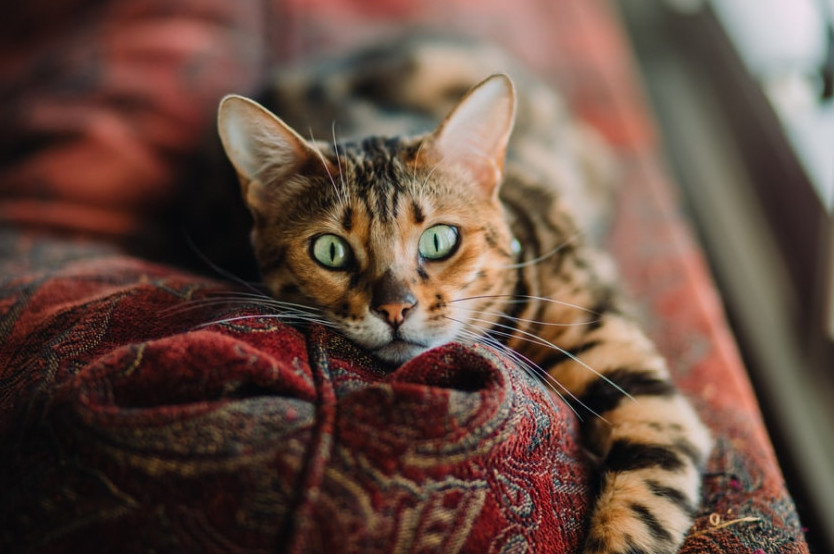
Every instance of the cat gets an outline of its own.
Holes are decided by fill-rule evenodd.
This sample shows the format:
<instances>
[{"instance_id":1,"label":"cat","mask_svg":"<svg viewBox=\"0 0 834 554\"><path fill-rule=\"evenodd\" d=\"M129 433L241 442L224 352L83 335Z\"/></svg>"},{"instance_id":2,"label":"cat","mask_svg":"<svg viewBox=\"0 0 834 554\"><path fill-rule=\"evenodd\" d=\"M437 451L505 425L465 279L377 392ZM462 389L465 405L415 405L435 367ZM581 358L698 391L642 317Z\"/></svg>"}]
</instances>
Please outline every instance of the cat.
<instances>
[{"instance_id":1,"label":"cat","mask_svg":"<svg viewBox=\"0 0 834 554\"><path fill-rule=\"evenodd\" d=\"M520 365L536 371L574 407L595 414L583 420L583 438L600 463L599 487L584 552L677 552L697 510L701 469L710 450L711 437L686 399L675 390L662 357L624 308L610 260L593 241L606 215L606 152L587 129L571 121L560 99L528 74L515 78L499 72L478 83L474 74L491 67L517 67L488 47L434 40L373 48L337 64L285 71L267 96L292 126L252 99L231 94L221 101L217 120L222 144L238 176L253 221L251 240L264 284L272 296L301 313L313 313L386 364L397 366L432 348L452 341L477 342L502 350ZM361 138L339 141L334 120L344 129ZM305 124L327 141L301 136Z\"/></svg>"}]
</instances>

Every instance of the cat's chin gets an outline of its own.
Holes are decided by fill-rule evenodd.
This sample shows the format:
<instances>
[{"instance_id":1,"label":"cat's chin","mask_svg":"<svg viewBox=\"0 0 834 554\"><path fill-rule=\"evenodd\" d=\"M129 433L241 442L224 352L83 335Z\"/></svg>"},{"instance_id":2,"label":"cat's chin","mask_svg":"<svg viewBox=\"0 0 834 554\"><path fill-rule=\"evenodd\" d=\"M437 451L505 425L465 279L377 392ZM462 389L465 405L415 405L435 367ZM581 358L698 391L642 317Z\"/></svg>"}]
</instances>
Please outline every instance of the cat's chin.
<instances>
[{"instance_id":1,"label":"cat's chin","mask_svg":"<svg viewBox=\"0 0 834 554\"><path fill-rule=\"evenodd\" d=\"M428 347L403 340L396 340L373 350L374 356L384 362L391 364L400 365L428 350Z\"/></svg>"}]
</instances>

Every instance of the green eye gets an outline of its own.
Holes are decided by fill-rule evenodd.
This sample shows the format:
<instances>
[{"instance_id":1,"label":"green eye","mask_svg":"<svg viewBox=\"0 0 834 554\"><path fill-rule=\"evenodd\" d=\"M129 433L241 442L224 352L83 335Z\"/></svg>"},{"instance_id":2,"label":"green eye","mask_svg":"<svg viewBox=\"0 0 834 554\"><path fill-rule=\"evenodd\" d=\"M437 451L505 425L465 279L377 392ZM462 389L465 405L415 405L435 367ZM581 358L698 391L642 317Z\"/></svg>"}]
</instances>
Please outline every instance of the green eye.
<instances>
[{"instance_id":1,"label":"green eye","mask_svg":"<svg viewBox=\"0 0 834 554\"><path fill-rule=\"evenodd\" d=\"M314 238L311 244L311 255L320 264L329 269L339 270L344 269L349 265L352 259L352 252L347 242L342 238L336 235L330 234L325 234Z\"/></svg>"},{"instance_id":2,"label":"green eye","mask_svg":"<svg viewBox=\"0 0 834 554\"><path fill-rule=\"evenodd\" d=\"M459 234L457 228L449 225L439 224L431 227L425 231L419 239L418 248L420 256L428 260L439 261L447 258L453 254L459 243Z\"/></svg>"}]
</instances>

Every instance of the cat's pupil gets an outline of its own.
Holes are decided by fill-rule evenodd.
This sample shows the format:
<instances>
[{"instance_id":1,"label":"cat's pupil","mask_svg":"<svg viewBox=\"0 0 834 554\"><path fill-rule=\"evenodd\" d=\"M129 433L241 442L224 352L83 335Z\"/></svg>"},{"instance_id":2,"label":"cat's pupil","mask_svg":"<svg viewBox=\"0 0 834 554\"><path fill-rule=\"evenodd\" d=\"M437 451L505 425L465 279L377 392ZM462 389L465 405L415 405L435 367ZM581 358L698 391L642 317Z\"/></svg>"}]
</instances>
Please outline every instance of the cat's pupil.
<instances>
[{"instance_id":1,"label":"cat's pupil","mask_svg":"<svg viewBox=\"0 0 834 554\"><path fill-rule=\"evenodd\" d=\"M457 228L451 225L439 224L428 228L423 234L420 239L418 247L420 256L425 259L435 261L441 261L451 256L455 252L459 242L459 237Z\"/></svg>"},{"instance_id":2,"label":"cat's pupil","mask_svg":"<svg viewBox=\"0 0 834 554\"><path fill-rule=\"evenodd\" d=\"M344 239L335 235L329 234L325 234L314 239L311 245L310 254L318 263L326 268L334 270L342 270L348 267L352 259L350 248Z\"/></svg>"}]
</instances>

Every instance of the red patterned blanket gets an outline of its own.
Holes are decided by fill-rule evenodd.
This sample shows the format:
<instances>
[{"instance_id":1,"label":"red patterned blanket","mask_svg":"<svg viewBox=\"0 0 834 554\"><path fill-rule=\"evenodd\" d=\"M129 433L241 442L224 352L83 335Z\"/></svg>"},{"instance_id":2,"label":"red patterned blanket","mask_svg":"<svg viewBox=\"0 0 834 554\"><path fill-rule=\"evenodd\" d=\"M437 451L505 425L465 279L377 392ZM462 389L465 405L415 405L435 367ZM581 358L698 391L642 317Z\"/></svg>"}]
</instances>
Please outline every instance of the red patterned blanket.
<instances>
[{"instance_id":1,"label":"red patterned blanket","mask_svg":"<svg viewBox=\"0 0 834 554\"><path fill-rule=\"evenodd\" d=\"M483 552L524 544L572 549L581 540L589 491L587 470L575 439L576 421L523 374L488 350L448 345L387 374L348 342L316 326L303 333L275 321L255 306L228 305L216 296L230 287L82 243L6 232L0 234L3 275L18 275L2 280L3 317L0 335L3 345L0 417L4 470L0 476L0 545L47 552L192 552L273 551L278 545L286 552Z\"/></svg>"}]
</instances>

